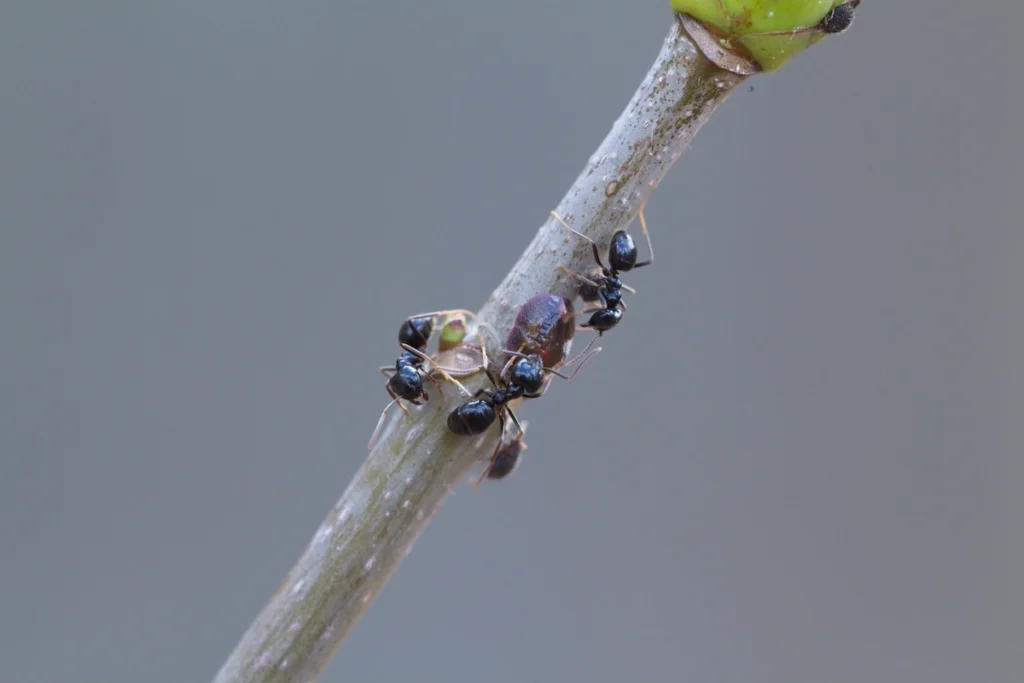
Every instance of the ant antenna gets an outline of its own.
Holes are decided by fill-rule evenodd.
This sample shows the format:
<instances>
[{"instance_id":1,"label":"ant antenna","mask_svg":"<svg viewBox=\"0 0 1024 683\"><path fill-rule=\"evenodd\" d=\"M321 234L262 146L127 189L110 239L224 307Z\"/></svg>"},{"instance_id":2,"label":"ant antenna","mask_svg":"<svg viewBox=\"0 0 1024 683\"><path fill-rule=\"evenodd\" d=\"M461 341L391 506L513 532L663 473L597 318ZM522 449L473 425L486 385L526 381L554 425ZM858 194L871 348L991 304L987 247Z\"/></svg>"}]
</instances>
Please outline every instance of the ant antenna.
<instances>
[{"instance_id":1,"label":"ant antenna","mask_svg":"<svg viewBox=\"0 0 1024 683\"><path fill-rule=\"evenodd\" d=\"M590 358L601 351L603 347L599 347L588 354L586 353L597 339L596 335L589 346L580 354L569 361L562 363L562 367L568 366L578 361L581 357L586 356L570 375L566 375L553 368L543 367L544 371L552 374L567 380L571 380L575 375ZM527 354L506 349L503 352L516 358L528 358ZM513 359L509 359L509 364L511 364Z\"/></svg>"},{"instance_id":2,"label":"ant antenna","mask_svg":"<svg viewBox=\"0 0 1024 683\"><path fill-rule=\"evenodd\" d=\"M597 243L592 239L582 233L575 230L568 225L555 211L550 211L551 215L566 229L578 236L590 242L596 262L602 270L607 270L601 258L599 249Z\"/></svg>"},{"instance_id":3,"label":"ant antenna","mask_svg":"<svg viewBox=\"0 0 1024 683\"><path fill-rule=\"evenodd\" d=\"M596 246L596 244L593 239L582 233L570 227L554 210L553 210L549 213L566 229L580 237L588 241L592 244Z\"/></svg>"},{"instance_id":4,"label":"ant antenna","mask_svg":"<svg viewBox=\"0 0 1024 683\"><path fill-rule=\"evenodd\" d=\"M633 269L649 265L653 262L654 258L653 245L647 227L644 213L646 204L646 201L640 208L638 212L642 232L647 242L650 255L650 259L634 265ZM590 242L595 251L599 265L604 268L597 251L597 245L595 241L589 237L570 227L555 211L550 211L551 215L566 229L580 237ZM635 293L635 291L623 285L623 289Z\"/></svg>"},{"instance_id":5,"label":"ant antenna","mask_svg":"<svg viewBox=\"0 0 1024 683\"><path fill-rule=\"evenodd\" d=\"M557 268L568 275L572 276L595 288L600 289L602 285L580 274L570 270L566 266L559 264ZM637 289L620 282L620 288L629 292L632 294L637 294ZM627 308L624 303L620 303L620 307L625 311ZM577 315L582 314L582 311L575 314Z\"/></svg>"},{"instance_id":6,"label":"ant antenna","mask_svg":"<svg viewBox=\"0 0 1024 683\"><path fill-rule=\"evenodd\" d=\"M573 374L574 377L576 371L578 371L582 364L601 351L603 347L599 347L587 356L587 354L599 337L594 336L586 348L579 354L573 358L563 363L562 366L568 366L573 364L582 358L584 359Z\"/></svg>"},{"instance_id":7,"label":"ant antenna","mask_svg":"<svg viewBox=\"0 0 1024 683\"><path fill-rule=\"evenodd\" d=\"M638 215L642 232L646 239L649 248L650 258L643 262L634 265L634 269L648 265L652 263L654 259L653 247L647 227L644 213L646 204L646 202L639 208ZM623 288L627 288L624 285Z\"/></svg>"},{"instance_id":8,"label":"ant antenna","mask_svg":"<svg viewBox=\"0 0 1024 683\"><path fill-rule=\"evenodd\" d=\"M491 470L495 462L497 456L504 442L506 427L504 416L501 416L501 427L498 442L488 464L476 482L473 489L474 493L478 490L483 481ZM509 416L516 426L521 437L525 437L525 431L512 410L507 405L503 407L507 411Z\"/></svg>"},{"instance_id":9,"label":"ant antenna","mask_svg":"<svg viewBox=\"0 0 1024 683\"><path fill-rule=\"evenodd\" d=\"M459 381L450 375L446 369L439 365L431 358L419 350L406 344L400 346L405 350L415 355L426 362L428 362L436 369L440 372L445 379L455 384L465 395L469 396L473 395ZM439 385L438 390L441 391Z\"/></svg>"},{"instance_id":10,"label":"ant antenna","mask_svg":"<svg viewBox=\"0 0 1024 683\"><path fill-rule=\"evenodd\" d=\"M595 288L601 288L600 284L580 274L570 270L566 266L559 264L557 268L568 275L572 276Z\"/></svg>"},{"instance_id":11,"label":"ant antenna","mask_svg":"<svg viewBox=\"0 0 1024 683\"><path fill-rule=\"evenodd\" d=\"M382 412L374 430L371 436L371 438L368 444L368 449L372 449L378 436L380 430L384 422L384 419L388 411L393 405L399 401L397 397L390 401Z\"/></svg>"}]
</instances>

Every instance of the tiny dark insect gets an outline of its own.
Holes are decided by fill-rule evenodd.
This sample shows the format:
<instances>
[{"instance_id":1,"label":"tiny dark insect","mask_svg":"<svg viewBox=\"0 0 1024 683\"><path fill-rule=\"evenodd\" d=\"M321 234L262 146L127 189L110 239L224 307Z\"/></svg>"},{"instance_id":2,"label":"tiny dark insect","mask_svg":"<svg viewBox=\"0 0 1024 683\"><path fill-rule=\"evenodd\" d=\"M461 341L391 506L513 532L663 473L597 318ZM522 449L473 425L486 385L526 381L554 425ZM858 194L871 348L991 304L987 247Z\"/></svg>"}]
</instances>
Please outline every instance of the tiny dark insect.
<instances>
[{"instance_id":1,"label":"tiny dark insect","mask_svg":"<svg viewBox=\"0 0 1024 683\"><path fill-rule=\"evenodd\" d=\"M828 34L838 34L847 30L853 23L855 16L855 8L860 4L859 0L850 0L852 1L834 7L822 20L818 25L821 30Z\"/></svg>"},{"instance_id":2,"label":"tiny dark insect","mask_svg":"<svg viewBox=\"0 0 1024 683\"><path fill-rule=\"evenodd\" d=\"M424 379L429 379L437 388L443 399L448 402L434 375L439 374L447 380L453 383L468 396L470 392L445 369L424 353L433 334L436 319L443 316L462 315L474 316L472 312L459 309L448 310L419 314L406 319L399 328L398 341L403 350L393 366L382 366L379 371L387 377L386 389L392 400L384 409L372 435L368 447L372 448L384 419L391 406L397 404L408 417L408 410L402 402L406 401L414 405L420 405L430 398L423 387ZM433 367L429 371L425 368L424 363L430 363Z\"/></svg>"},{"instance_id":3,"label":"tiny dark insect","mask_svg":"<svg viewBox=\"0 0 1024 683\"><path fill-rule=\"evenodd\" d=\"M486 475L488 479L497 480L505 478L511 474L518 466L521 461L521 453L528 449L524 439L524 434L520 432L514 439L509 440L503 439L493 457ZM524 420L523 425L524 431L527 425Z\"/></svg>"},{"instance_id":4,"label":"tiny dark insect","mask_svg":"<svg viewBox=\"0 0 1024 683\"><path fill-rule=\"evenodd\" d=\"M625 230L619 230L614 233L608 249L608 267L603 264L598 246L592 239L573 229L555 211L551 214L564 228L590 242L599 271L589 277L570 271L563 266L558 266L562 270L582 282L577 291L585 301L600 301L600 307L583 309L580 314L592 314L588 322L580 324L580 328L589 328L595 330L599 336L616 326L619 322L626 307L622 299L623 290L635 293L633 289L622 283L618 273L634 270L649 265L654 261L653 248L646 225L643 207L638 212L642 231L647 240L651 258L637 263L638 251L633 240Z\"/></svg>"}]
</instances>

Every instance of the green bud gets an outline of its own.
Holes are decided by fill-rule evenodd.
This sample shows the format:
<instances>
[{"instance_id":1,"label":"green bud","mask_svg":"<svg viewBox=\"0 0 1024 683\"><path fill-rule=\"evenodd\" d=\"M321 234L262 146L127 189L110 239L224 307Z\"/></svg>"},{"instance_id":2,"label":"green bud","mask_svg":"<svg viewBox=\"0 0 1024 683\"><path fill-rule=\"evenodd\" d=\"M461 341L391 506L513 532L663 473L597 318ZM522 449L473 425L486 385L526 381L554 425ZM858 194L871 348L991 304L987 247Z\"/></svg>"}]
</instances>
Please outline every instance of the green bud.
<instances>
[{"instance_id":1,"label":"green bud","mask_svg":"<svg viewBox=\"0 0 1024 683\"><path fill-rule=\"evenodd\" d=\"M465 338L467 330L465 321L461 315L456 315L449 319L444 325L441 330L439 340L439 350L442 351L451 349L459 345Z\"/></svg>"},{"instance_id":2,"label":"green bud","mask_svg":"<svg viewBox=\"0 0 1024 683\"><path fill-rule=\"evenodd\" d=\"M764 71L774 71L782 67L788 60L828 35L843 29L852 21L852 8L859 4L859 0L669 0L675 12L689 15L703 24L705 28L715 34L722 45L751 59ZM850 5L841 9L844 21L829 21L835 8L845 4Z\"/></svg>"}]
</instances>

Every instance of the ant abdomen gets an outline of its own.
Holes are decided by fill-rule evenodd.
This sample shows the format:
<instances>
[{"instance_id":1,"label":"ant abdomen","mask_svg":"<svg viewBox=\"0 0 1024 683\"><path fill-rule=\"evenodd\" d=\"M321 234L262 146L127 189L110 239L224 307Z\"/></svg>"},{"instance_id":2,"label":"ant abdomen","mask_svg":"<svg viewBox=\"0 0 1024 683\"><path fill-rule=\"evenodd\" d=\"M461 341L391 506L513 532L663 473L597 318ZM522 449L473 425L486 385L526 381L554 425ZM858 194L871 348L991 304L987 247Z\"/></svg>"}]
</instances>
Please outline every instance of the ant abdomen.
<instances>
[{"instance_id":1,"label":"ant abdomen","mask_svg":"<svg viewBox=\"0 0 1024 683\"><path fill-rule=\"evenodd\" d=\"M412 318L405 321L400 328L398 336L399 344L404 344L420 350L422 350L426 348L432 335L434 325L433 318Z\"/></svg>"},{"instance_id":2,"label":"ant abdomen","mask_svg":"<svg viewBox=\"0 0 1024 683\"><path fill-rule=\"evenodd\" d=\"M603 308L595 312L587 323L581 325L581 327L591 328L599 332L605 332L615 327L620 321L622 317L622 309Z\"/></svg>"},{"instance_id":3,"label":"ant abdomen","mask_svg":"<svg viewBox=\"0 0 1024 683\"><path fill-rule=\"evenodd\" d=\"M638 256L638 251L632 238L626 231L621 230L614 233L608 255L612 271L620 271L624 272L632 270L635 267Z\"/></svg>"},{"instance_id":4,"label":"ant abdomen","mask_svg":"<svg viewBox=\"0 0 1024 683\"><path fill-rule=\"evenodd\" d=\"M469 436L480 434L487 430L494 422L496 418L495 406L487 400L475 399L460 406L448 415L447 424L449 430L458 435Z\"/></svg>"}]
</instances>

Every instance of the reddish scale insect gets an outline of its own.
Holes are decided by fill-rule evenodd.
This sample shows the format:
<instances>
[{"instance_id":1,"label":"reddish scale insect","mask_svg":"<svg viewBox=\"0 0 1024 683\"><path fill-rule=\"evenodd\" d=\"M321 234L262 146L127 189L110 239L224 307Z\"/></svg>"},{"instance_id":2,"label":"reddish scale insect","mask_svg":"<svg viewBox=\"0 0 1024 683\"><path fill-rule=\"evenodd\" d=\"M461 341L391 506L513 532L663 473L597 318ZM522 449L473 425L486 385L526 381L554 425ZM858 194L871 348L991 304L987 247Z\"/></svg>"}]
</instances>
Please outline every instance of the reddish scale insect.
<instances>
[{"instance_id":1,"label":"reddish scale insect","mask_svg":"<svg viewBox=\"0 0 1024 683\"><path fill-rule=\"evenodd\" d=\"M489 475L508 443L504 438L506 431L506 419L511 420L522 436L523 430L510 404L522 398L537 398L542 395L550 375L556 375L570 381L589 357L601 351L600 347L587 351L570 360L565 360L575 328L573 302L563 297L547 293L535 296L526 302L520 310L507 338L504 353L511 357L499 373L488 367L484 369L494 389L480 389L473 395L472 399L452 410L447 419L448 428L455 434L470 436L484 433L496 420L500 422L502 436L480 481ZM574 364L578 360L579 364L570 376L560 373L554 368Z\"/></svg>"},{"instance_id":2,"label":"reddish scale insect","mask_svg":"<svg viewBox=\"0 0 1024 683\"><path fill-rule=\"evenodd\" d=\"M545 366L553 368L563 364L569 352L575 331L575 312L573 303L570 299L550 293L543 293L530 298L521 308L508 335L505 346L506 349L540 356Z\"/></svg>"}]
</instances>

